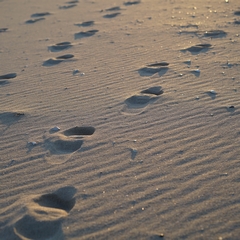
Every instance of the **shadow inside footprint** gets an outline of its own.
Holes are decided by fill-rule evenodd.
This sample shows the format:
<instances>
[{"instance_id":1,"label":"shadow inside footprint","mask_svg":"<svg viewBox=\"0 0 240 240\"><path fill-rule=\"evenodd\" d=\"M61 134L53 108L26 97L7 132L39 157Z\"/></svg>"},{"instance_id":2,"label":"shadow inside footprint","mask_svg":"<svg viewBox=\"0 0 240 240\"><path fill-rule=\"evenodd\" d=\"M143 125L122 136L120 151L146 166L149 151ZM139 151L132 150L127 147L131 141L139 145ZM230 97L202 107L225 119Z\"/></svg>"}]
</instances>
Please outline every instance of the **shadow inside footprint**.
<instances>
[{"instance_id":1,"label":"shadow inside footprint","mask_svg":"<svg viewBox=\"0 0 240 240\"><path fill-rule=\"evenodd\" d=\"M34 202L38 203L41 207L42 206L50 208L55 208L64 210L67 212L68 212L74 207L75 203L75 198L74 198L70 200L65 200L61 198L56 194L52 193L54 194L46 194L41 196L37 199L34 199Z\"/></svg>"},{"instance_id":2,"label":"shadow inside footprint","mask_svg":"<svg viewBox=\"0 0 240 240\"><path fill-rule=\"evenodd\" d=\"M80 127L76 126L76 127L71 128L64 131L63 134L66 136L83 135L91 135L95 132L95 128L90 126L88 127Z\"/></svg>"},{"instance_id":3,"label":"shadow inside footprint","mask_svg":"<svg viewBox=\"0 0 240 240\"><path fill-rule=\"evenodd\" d=\"M76 190L74 187L68 186L59 189L53 193L41 195L33 198L27 206L28 211L22 218L15 223L13 229L15 234L22 239L47 240L45 239L63 240L64 236L62 230L62 220L67 216L69 211L74 207L76 201L74 197Z\"/></svg>"}]
</instances>

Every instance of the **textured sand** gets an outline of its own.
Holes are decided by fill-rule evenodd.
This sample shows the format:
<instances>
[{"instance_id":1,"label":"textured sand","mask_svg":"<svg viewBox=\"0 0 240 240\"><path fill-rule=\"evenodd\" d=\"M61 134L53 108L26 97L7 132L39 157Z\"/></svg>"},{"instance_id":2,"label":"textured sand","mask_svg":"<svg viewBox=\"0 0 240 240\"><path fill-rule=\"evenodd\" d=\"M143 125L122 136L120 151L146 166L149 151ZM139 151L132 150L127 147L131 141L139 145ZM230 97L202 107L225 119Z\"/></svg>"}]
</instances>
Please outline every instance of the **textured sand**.
<instances>
[{"instance_id":1,"label":"textured sand","mask_svg":"<svg viewBox=\"0 0 240 240\"><path fill-rule=\"evenodd\" d=\"M209 0L147 0L126 2L102 0L55 1L0 0L0 203L0 239L6 240L33 239L37 240L94 239L240 239L240 123L239 119L240 63L239 51L240 47L240 5L239 1Z\"/></svg>"}]
</instances>

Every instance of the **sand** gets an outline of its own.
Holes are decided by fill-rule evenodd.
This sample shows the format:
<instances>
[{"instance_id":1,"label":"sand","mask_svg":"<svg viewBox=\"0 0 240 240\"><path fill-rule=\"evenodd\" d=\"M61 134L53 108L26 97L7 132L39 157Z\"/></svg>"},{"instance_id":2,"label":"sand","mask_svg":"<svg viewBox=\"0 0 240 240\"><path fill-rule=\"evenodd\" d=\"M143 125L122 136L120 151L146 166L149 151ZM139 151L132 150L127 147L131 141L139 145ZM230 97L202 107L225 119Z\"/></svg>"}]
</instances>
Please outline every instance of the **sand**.
<instances>
[{"instance_id":1,"label":"sand","mask_svg":"<svg viewBox=\"0 0 240 240\"><path fill-rule=\"evenodd\" d=\"M238 1L212 0L153 0L132 1L84 0L74 1L0 0L0 9L0 184L0 240L34 239L38 240L93 239L240 239L240 123L239 119L240 63L239 53L240 45L240 5Z\"/></svg>"}]
</instances>

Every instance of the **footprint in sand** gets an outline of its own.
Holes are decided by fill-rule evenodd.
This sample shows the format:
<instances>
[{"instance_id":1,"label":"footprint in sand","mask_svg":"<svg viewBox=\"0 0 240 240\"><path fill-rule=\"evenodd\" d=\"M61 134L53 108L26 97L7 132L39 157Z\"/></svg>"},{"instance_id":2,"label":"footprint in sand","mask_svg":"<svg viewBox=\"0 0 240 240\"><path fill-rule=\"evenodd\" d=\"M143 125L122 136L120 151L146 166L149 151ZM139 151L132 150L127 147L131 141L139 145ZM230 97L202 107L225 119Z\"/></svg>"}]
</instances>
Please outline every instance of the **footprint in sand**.
<instances>
[{"instance_id":1,"label":"footprint in sand","mask_svg":"<svg viewBox=\"0 0 240 240\"><path fill-rule=\"evenodd\" d=\"M68 49L72 47L73 45L72 46L71 42L60 42L62 43L58 43L54 45L49 46L48 49L48 50L52 52L56 52Z\"/></svg>"},{"instance_id":2,"label":"footprint in sand","mask_svg":"<svg viewBox=\"0 0 240 240\"><path fill-rule=\"evenodd\" d=\"M84 141L84 136L88 136L93 135L94 131L95 133L95 128L90 126L91 127L78 127L78 126L66 130L62 132L58 132L56 133L50 134L50 136L45 138L44 145L45 150L47 150L47 153L45 155L45 160L49 162L51 164L60 164L65 162L70 159L71 156L80 149Z\"/></svg>"},{"instance_id":3,"label":"footprint in sand","mask_svg":"<svg viewBox=\"0 0 240 240\"><path fill-rule=\"evenodd\" d=\"M123 10L118 6L114 7L112 7L105 10L106 11L118 11Z\"/></svg>"},{"instance_id":4,"label":"footprint in sand","mask_svg":"<svg viewBox=\"0 0 240 240\"><path fill-rule=\"evenodd\" d=\"M124 106L121 112L124 114L126 114L133 115L142 113L145 108L150 104L156 101L159 97L156 97L162 94L164 92L161 86L154 86L141 91L141 94L134 95L128 98L124 101ZM153 96L148 96L151 95L155 95L155 97Z\"/></svg>"},{"instance_id":5,"label":"footprint in sand","mask_svg":"<svg viewBox=\"0 0 240 240\"><path fill-rule=\"evenodd\" d=\"M15 73L7 73L9 74L1 75L0 74L0 79L11 79L16 77L18 75Z\"/></svg>"},{"instance_id":6,"label":"footprint in sand","mask_svg":"<svg viewBox=\"0 0 240 240\"><path fill-rule=\"evenodd\" d=\"M69 213L74 206L76 201L74 197L76 190L74 187L69 186L67 187L63 187L52 193L36 196L24 200L24 202L27 200L28 202L26 205L26 212L21 219L16 222L13 227L14 233L21 239L36 239L40 240L53 239L64 240L64 235L62 231L62 223L63 219L67 217Z\"/></svg>"},{"instance_id":7,"label":"footprint in sand","mask_svg":"<svg viewBox=\"0 0 240 240\"><path fill-rule=\"evenodd\" d=\"M213 47L211 46L213 45L206 43L204 44L198 44L187 48L180 50L183 52L189 51L190 53L194 55L198 54L202 52L206 52Z\"/></svg>"},{"instance_id":8,"label":"footprint in sand","mask_svg":"<svg viewBox=\"0 0 240 240\"><path fill-rule=\"evenodd\" d=\"M45 61L44 61L42 65L45 66L52 66L57 65L62 62L70 59L74 57L74 55L72 54L64 54L66 55L59 56L55 58L51 58Z\"/></svg>"},{"instance_id":9,"label":"footprint in sand","mask_svg":"<svg viewBox=\"0 0 240 240\"><path fill-rule=\"evenodd\" d=\"M141 1L129 1L124 3L125 6L134 5L141 3Z\"/></svg>"},{"instance_id":10,"label":"footprint in sand","mask_svg":"<svg viewBox=\"0 0 240 240\"><path fill-rule=\"evenodd\" d=\"M52 14L49 12L42 12L40 13L36 13L31 15L32 18L37 18L47 16Z\"/></svg>"},{"instance_id":11,"label":"footprint in sand","mask_svg":"<svg viewBox=\"0 0 240 240\"><path fill-rule=\"evenodd\" d=\"M203 35L204 37L219 38L226 37L227 33L225 31L221 30L211 30L209 31L205 31Z\"/></svg>"},{"instance_id":12,"label":"footprint in sand","mask_svg":"<svg viewBox=\"0 0 240 240\"><path fill-rule=\"evenodd\" d=\"M77 6L77 4L68 4L70 5L59 6L59 9L69 9Z\"/></svg>"},{"instance_id":13,"label":"footprint in sand","mask_svg":"<svg viewBox=\"0 0 240 240\"><path fill-rule=\"evenodd\" d=\"M120 12L115 12L117 13L107 14L102 17L107 18L113 18L121 14Z\"/></svg>"},{"instance_id":14,"label":"footprint in sand","mask_svg":"<svg viewBox=\"0 0 240 240\"><path fill-rule=\"evenodd\" d=\"M0 28L0 34L1 32L5 32L9 29L7 28Z\"/></svg>"},{"instance_id":15,"label":"footprint in sand","mask_svg":"<svg viewBox=\"0 0 240 240\"><path fill-rule=\"evenodd\" d=\"M85 22L74 24L75 26L82 27L87 27L92 26L96 23L93 21L85 21Z\"/></svg>"},{"instance_id":16,"label":"footprint in sand","mask_svg":"<svg viewBox=\"0 0 240 240\"><path fill-rule=\"evenodd\" d=\"M165 74L168 70L168 67L169 63L165 62L157 62L155 63L147 64L146 67L141 67L143 68L138 69L138 72L140 76L151 76L157 73L158 73L160 77L161 76Z\"/></svg>"},{"instance_id":17,"label":"footprint in sand","mask_svg":"<svg viewBox=\"0 0 240 240\"><path fill-rule=\"evenodd\" d=\"M82 31L78 33L75 33L74 36L75 39L79 39L93 36L94 35L99 31L97 30L91 30L87 31L84 31L86 32Z\"/></svg>"},{"instance_id":18,"label":"footprint in sand","mask_svg":"<svg viewBox=\"0 0 240 240\"><path fill-rule=\"evenodd\" d=\"M40 18L32 19L25 21L26 24L32 24L38 22L42 20L45 20L45 18L43 17Z\"/></svg>"}]
</instances>

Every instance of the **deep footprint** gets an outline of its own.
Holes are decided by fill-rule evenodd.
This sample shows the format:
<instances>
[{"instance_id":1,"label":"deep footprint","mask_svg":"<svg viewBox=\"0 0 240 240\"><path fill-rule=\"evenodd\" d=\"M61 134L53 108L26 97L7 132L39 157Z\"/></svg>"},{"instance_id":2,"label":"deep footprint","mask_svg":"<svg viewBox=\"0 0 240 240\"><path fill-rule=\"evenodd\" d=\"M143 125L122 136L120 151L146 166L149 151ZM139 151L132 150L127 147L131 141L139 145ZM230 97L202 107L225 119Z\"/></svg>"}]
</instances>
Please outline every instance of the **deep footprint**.
<instances>
[{"instance_id":1,"label":"deep footprint","mask_svg":"<svg viewBox=\"0 0 240 240\"><path fill-rule=\"evenodd\" d=\"M14 233L21 239L36 239L40 240L49 239L64 239L64 237L61 224L63 219L68 216L68 212L74 207L76 201L74 197L76 192L76 188L70 186L59 189L53 193L41 195L33 198L30 203L26 205L27 209L26 214L19 220L14 224Z\"/></svg>"}]
</instances>

